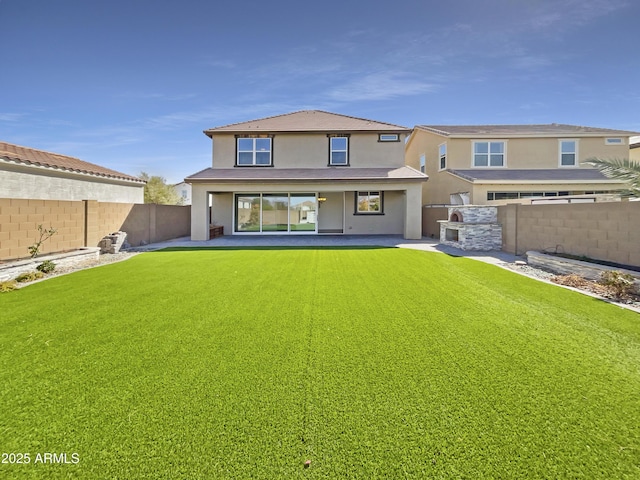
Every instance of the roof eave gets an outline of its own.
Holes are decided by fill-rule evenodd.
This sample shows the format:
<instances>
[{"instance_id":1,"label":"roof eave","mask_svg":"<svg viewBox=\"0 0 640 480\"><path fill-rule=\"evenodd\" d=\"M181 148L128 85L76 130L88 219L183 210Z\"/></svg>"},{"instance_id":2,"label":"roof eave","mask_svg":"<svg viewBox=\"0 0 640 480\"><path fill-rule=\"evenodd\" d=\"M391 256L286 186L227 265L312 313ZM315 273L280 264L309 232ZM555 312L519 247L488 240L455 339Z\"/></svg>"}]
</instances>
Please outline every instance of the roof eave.
<instances>
[{"instance_id":1,"label":"roof eave","mask_svg":"<svg viewBox=\"0 0 640 480\"><path fill-rule=\"evenodd\" d=\"M273 129L255 129L223 130L211 129L202 131L204 134L211 138L215 134L238 134L242 135L263 134L288 134L311 133L319 134L326 133L370 133L375 134L379 133L400 134L410 134L413 129L343 129L337 128L335 129L303 129L299 130L287 129L283 130Z\"/></svg>"},{"instance_id":2,"label":"roof eave","mask_svg":"<svg viewBox=\"0 0 640 480\"><path fill-rule=\"evenodd\" d=\"M135 177L110 175L105 173L92 172L78 169L73 169L27 161L19 158L12 158L4 156L0 158L1 162L42 170L47 170L78 175L87 176L95 178L103 178L110 179L114 181L125 182L135 184L145 185L147 182L141 179Z\"/></svg>"},{"instance_id":3,"label":"roof eave","mask_svg":"<svg viewBox=\"0 0 640 480\"><path fill-rule=\"evenodd\" d=\"M557 184L567 184L571 185L576 184L599 184L618 185L622 186L626 184L626 182L612 179L592 180L547 180L476 180L478 179L470 180L464 179L475 185L491 185L500 184L523 185Z\"/></svg>"},{"instance_id":4,"label":"roof eave","mask_svg":"<svg viewBox=\"0 0 640 480\"><path fill-rule=\"evenodd\" d=\"M395 178L385 177L364 177L342 178L289 178L285 179L263 178L253 178L249 179L241 178L215 178L211 177L205 178L197 178L185 177L185 183L266 183L271 184L276 183L280 184L295 183L347 183L352 182L356 183L377 182L393 183L420 182L425 182L430 178L426 176L424 177L399 177Z\"/></svg>"}]
</instances>

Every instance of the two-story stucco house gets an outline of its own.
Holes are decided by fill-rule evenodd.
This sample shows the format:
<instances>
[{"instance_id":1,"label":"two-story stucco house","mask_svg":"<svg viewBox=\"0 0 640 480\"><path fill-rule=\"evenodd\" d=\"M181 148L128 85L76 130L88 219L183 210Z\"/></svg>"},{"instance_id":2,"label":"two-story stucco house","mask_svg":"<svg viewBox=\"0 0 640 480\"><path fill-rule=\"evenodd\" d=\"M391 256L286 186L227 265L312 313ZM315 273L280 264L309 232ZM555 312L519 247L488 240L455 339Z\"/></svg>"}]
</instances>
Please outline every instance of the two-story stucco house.
<instances>
[{"instance_id":1,"label":"two-story stucco house","mask_svg":"<svg viewBox=\"0 0 640 480\"><path fill-rule=\"evenodd\" d=\"M223 226L225 235L292 234L400 234L409 239L421 238L421 204L422 184L429 177L404 164L404 143L411 130L401 126L315 110L307 110L213 128L203 132L213 140L213 165L184 179L192 186L192 240L208 240L210 223ZM209 196L213 200L209 209Z\"/></svg>"},{"instance_id":2,"label":"two-story stucco house","mask_svg":"<svg viewBox=\"0 0 640 480\"><path fill-rule=\"evenodd\" d=\"M589 158L629 158L629 137L637 134L626 131L558 124L538 125L416 126L406 146L406 164L428 174L430 179L423 193L423 203L427 205L448 204L492 204L521 199L544 198L614 192L624 188L622 182L607 178L597 170L583 164Z\"/></svg>"}]
</instances>

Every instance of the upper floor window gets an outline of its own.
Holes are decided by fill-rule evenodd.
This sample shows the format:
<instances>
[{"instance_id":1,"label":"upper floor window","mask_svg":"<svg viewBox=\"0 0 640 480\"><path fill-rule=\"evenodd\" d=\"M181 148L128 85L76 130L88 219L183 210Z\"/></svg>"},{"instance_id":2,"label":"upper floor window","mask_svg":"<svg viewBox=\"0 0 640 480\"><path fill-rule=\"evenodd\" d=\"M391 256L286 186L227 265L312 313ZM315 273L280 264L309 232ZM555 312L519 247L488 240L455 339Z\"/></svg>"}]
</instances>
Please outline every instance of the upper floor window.
<instances>
[{"instance_id":1,"label":"upper floor window","mask_svg":"<svg viewBox=\"0 0 640 480\"><path fill-rule=\"evenodd\" d=\"M505 141L477 141L473 143L473 167L501 167L505 166Z\"/></svg>"},{"instance_id":2,"label":"upper floor window","mask_svg":"<svg viewBox=\"0 0 640 480\"><path fill-rule=\"evenodd\" d=\"M255 138L237 138L237 165L244 166L249 166L253 165L262 166L268 166L272 165L272 138L267 138L257 137Z\"/></svg>"},{"instance_id":3,"label":"upper floor window","mask_svg":"<svg viewBox=\"0 0 640 480\"><path fill-rule=\"evenodd\" d=\"M378 139L379 137L379 142L399 142L400 140L399 135L397 134L379 134Z\"/></svg>"},{"instance_id":4,"label":"upper floor window","mask_svg":"<svg viewBox=\"0 0 640 480\"><path fill-rule=\"evenodd\" d=\"M348 149L349 140L348 136L330 136L329 139L330 144L329 147L330 152L329 155L329 165L339 165L345 166L349 164L349 160Z\"/></svg>"},{"instance_id":5,"label":"upper floor window","mask_svg":"<svg viewBox=\"0 0 640 480\"><path fill-rule=\"evenodd\" d=\"M570 166L577 166L577 140L559 140L560 147L559 158L559 164L561 167Z\"/></svg>"},{"instance_id":6,"label":"upper floor window","mask_svg":"<svg viewBox=\"0 0 640 480\"><path fill-rule=\"evenodd\" d=\"M625 143L624 142L623 138L605 138L605 144L608 145L622 145Z\"/></svg>"},{"instance_id":7,"label":"upper floor window","mask_svg":"<svg viewBox=\"0 0 640 480\"><path fill-rule=\"evenodd\" d=\"M439 169L442 170L446 169L446 165L447 147L446 143L439 145Z\"/></svg>"},{"instance_id":8,"label":"upper floor window","mask_svg":"<svg viewBox=\"0 0 640 480\"><path fill-rule=\"evenodd\" d=\"M421 154L423 155L420 155L419 164L419 168L421 173L426 173L426 159L425 154Z\"/></svg>"}]
</instances>

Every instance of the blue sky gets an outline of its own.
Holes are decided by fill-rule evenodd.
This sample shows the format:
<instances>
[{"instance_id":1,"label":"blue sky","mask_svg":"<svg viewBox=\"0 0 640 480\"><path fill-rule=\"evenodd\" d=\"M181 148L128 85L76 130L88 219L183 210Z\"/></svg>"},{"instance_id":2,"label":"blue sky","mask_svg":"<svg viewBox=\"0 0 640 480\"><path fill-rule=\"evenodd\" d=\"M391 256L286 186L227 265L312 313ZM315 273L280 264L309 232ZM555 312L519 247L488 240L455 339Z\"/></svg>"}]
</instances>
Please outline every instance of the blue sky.
<instances>
[{"instance_id":1,"label":"blue sky","mask_svg":"<svg viewBox=\"0 0 640 480\"><path fill-rule=\"evenodd\" d=\"M640 3L636 0L566 0L334 1L113 0L98 2L83 0L0 0L0 140L73 156L129 174L163 175L172 184L211 164L211 142L202 132L206 128L304 109L318 109L404 125L441 124L565 123L640 131Z\"/></svg>"}]
</instances>

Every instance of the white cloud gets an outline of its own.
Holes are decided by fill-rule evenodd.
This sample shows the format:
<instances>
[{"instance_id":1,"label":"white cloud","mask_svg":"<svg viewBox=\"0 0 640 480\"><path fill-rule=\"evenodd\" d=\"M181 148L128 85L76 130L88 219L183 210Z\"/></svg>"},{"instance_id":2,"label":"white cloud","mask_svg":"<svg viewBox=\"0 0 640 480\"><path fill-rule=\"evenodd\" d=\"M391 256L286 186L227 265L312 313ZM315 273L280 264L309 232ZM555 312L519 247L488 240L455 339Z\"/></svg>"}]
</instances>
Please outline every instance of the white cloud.
<instances>
[{"instance_id":1,"label":"white cloud","mask_svg":"<svg viewBox=\"0 0 640 480\"><path fill-rule=\"evenodd\" d=\"M178 94L157 93L151 92L123 92L123 93L114 94L113 98L120 98L130 100L154 100L177 101L182 101L192 99L198 96L192 93Z\"/></svg>"},{"instance_id":2,"label":"white cloud","mask_svg":"<svg viewBox=\"0 0 640 480\"><path fill-rule=\"evenodd\" d=\"M436 85L419 80L415 76L402 72L380 72L367 75L363 77L354 79L346 84L334 88L329 91L329 97L335 100L342 101L383 100L401 96L409 96L424 93L431 92L437 89Z\"/></svg>"},{"instance_id":3,"label":"white cloud","mask_svg":"<svg viewBox=\"0 0 640 480\"><path fill-rule=\"evenodd\" d=\"M518 22L523 26L532 28L536 30L553 31L562 31L572 27L581 27L589 24L598 18L627 7L630 2L626 0L555 0L546 2L531 3L529 14L523 17L523 22Z\"/></svg>"},{"instance_id":4,"label":"white cloud","mask_svg":"<svg viewBox=\"0 0 640 480\"><path fill-rule=\"evenodd\" d=\"M27 115L22 113L18 113L0 112L0 122L2 122L13 123L18 122L26 117Z\"/></svg>"}]
</instances>

